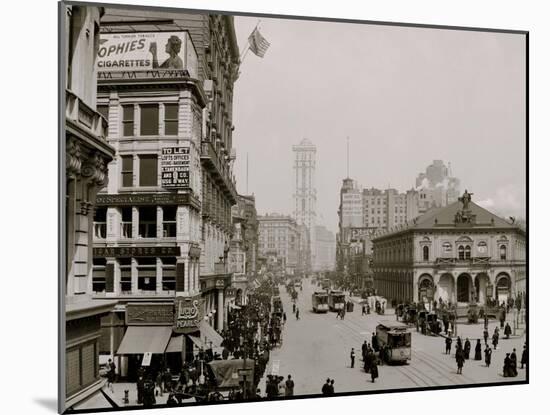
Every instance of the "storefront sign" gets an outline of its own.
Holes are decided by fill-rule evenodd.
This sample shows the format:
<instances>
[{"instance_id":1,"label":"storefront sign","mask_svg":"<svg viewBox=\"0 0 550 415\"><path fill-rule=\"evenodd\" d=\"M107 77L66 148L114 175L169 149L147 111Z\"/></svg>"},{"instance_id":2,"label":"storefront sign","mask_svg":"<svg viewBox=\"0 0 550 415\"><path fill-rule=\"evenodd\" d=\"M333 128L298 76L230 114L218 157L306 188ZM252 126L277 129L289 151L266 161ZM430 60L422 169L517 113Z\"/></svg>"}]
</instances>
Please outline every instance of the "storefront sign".
<instances>
[{"instance_id":1,"label":"storefront sign","mask_svg":"<svg viewBox=\"0 0 550 415\"><path fill-rule=\"evenodd\" d=\"M173 331L177 333L188 333L198 331L203 317L202 308L202 299L200 295L192 297L176 297L175 302L175 317L173 321Z\"/></svg>"},{"instance_id":2,"label":"storefront sign","mask_svg":"<svg viewBox=\"0 0 550 415\"><path fill-rule=\"evenodd\" d=\"M142 366L146 367L150 366L152 355L152 353L151 352L147 352L145 353L144 353L142 361Z\"/></svg>"},{"instance_id":3,"label":"storefront sign","mask_svg":"<svg viewBox=\"0 0 550 415\"><path fill-rule=\"evenodd\" d=\"M177 32L145 32L101 34L97 60L98 78L109 78L104 74L134 73L135 77L141 78L143 74L150 73L149 77L153 77L152 72L159 70L178 72L185 71L193 78L197 78L198 70L197 54L188 33L184 31Z\"/></svg>"},{"instance_id":4,"label":"storefront sign","mask_svg":"<svg viewBox=\"0 0 550 415\"><path fill-rule=\"evenodd\" d=\"M167 257L180 256L180 246L169 246L167 247L93 247L93 257L112 257L116 258L123 257Z\"/></svg>"},{"instance_id":5,"label":"storefront sign","mask_svg":"<svg viewBox=\"0 0 550 415\"><path fill-rule=\"evenodd\" d=\"M172 325L174 318L174 309L171 303L162 304L154 303L128 303L126 307L126 325Z\"/></svg>"},{"instance_id":6,"label":"storefront sign","mask_svg":"<svg viewBox=\"0 0 550 415\"><path fill-rule=\"evenodd\" d=\"M169 147L165 148L162 148L161 161L161 173L162 187L171 189L178 188L189 188L190 148L188 147Z\"/></svg>"},{"instance_id":7,"label":"storefront sign","mask_svg":"<svg viewBox=\"0 0 550 415\"><path fill-rule=\"evenodd\" d=\"M201 207L199 201L190 193L160 193L156 194L143 194L139 195L123 194L99 194L96 199L96 206L126 206L171 205L185 205L189 204L197 208Z\"/></svg>"}]
</instances>

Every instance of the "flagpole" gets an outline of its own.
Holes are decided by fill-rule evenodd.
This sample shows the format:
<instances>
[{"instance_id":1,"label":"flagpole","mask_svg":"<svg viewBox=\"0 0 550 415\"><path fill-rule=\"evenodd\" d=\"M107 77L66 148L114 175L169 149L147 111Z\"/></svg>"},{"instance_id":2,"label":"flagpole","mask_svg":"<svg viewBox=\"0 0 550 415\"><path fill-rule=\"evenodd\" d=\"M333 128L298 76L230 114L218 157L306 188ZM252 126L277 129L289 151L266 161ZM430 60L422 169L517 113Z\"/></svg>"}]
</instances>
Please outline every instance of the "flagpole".
<instances>
[{"instance_id":1,"label":"flagpole","mask_svg":"<svg viewBox=\"0 0 550 415\"><path fill-rule=\"evenodd\" d=\"M240 58L240 63L241 65L244 61L244 60L250 49L250 45L247 38L247 46L242 54ZM257 30L261 22L261 19L258 19L257 23L252 32L253 33Z\"/></svg>"}]
</instances>

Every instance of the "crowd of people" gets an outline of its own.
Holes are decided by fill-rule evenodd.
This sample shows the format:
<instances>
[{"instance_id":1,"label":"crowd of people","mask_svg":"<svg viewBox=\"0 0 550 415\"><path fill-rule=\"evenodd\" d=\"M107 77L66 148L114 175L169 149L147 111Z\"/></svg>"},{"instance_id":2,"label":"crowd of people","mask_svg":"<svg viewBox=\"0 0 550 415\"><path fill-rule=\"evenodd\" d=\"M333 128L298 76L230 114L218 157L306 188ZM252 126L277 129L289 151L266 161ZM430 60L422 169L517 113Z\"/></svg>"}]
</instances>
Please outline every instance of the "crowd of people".
<instances>
[{"instance_id":1,"label":"crowd of people","mask_svg":"<svg viewBox=\"0 0 550 415\"><path fill-rule=\"evenodd\" d=\"M499 326L496 326L491 337L491 345L489 341L488 325L484 326L483 339L476 339L473 358L474 361L485 361L485 366L490 368L492 359L492 353L497 350L499 342L500 334ZM468 337L463 343L460 335L455 342L455 359L457 366L457 374L461 374L466 361L470 360L471 348L471 343ZM515 347L511 353L507 353L504 360L503 377L515 377L518 375L517 368L517 358ZM445 336L445 354L451 354L453 339L449 336ZM526 344L524 344L521 360L521 370L527 363L528 353ZM508 340L510 333L510 326L506 323L505 335Z\"/></svg>"}]
</instances>

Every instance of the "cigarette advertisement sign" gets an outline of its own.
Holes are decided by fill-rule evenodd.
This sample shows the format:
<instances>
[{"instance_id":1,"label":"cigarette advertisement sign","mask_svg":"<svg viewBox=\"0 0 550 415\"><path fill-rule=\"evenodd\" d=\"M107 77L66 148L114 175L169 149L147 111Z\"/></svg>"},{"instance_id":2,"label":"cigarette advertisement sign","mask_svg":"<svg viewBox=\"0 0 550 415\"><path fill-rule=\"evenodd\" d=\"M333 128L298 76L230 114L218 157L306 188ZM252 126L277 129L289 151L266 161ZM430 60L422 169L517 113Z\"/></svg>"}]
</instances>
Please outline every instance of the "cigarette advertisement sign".
<instances>
[{"instance_id":1,"label":"cigarette advertisement sign","mask_svg":"<svg viewBox=\"0 0 550 415\"><path fill-rule=\"evenodd\" d=\"M100 79L109 77L101 74L101 72L122 74L121 72L127 73L129 78L136 77L136 72L140 72L139 77L159 77L159 72L165 75L170 73L174 76L189 76L197 79L198 69L198 61L195 49L188 33L184 31L178 32L145 32L101 34L97 61L98 75Z\"/></svg>"},{"instance_id":2,"label":"cigarette advertisement sign","mask_svg":"<svg viewBox=\"0 0 550 415\"><path fill-rule=\"evenodd\" d=\"M169 147L165 148L162 148L161 161L161 173L162 187L171 189L178 188L189 188L190 186L189 181L190 151L189 147Z\"/></svg>"}]
</instances>

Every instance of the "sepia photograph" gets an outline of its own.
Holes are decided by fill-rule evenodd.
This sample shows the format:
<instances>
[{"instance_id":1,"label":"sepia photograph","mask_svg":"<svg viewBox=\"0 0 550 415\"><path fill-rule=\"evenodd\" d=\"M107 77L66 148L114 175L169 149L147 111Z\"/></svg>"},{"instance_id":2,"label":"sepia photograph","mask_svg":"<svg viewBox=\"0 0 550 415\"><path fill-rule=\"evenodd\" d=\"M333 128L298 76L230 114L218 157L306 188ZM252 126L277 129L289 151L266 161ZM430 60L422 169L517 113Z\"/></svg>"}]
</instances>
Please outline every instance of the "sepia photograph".
<instances>
[{"instance_id":1,"label":"sepia photograph","mask_svg":"<svg viewBox=\"0 0 550 415\"><path fill-rule=\"evenodd\" d=\"M529 383L528 184L528 31L458 27L62 1L58 3L60 100L60 312L59 413L71 413L340 396Z\"/></svg>"}]
</instances>

